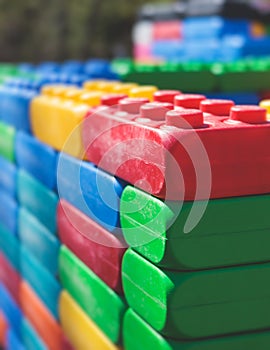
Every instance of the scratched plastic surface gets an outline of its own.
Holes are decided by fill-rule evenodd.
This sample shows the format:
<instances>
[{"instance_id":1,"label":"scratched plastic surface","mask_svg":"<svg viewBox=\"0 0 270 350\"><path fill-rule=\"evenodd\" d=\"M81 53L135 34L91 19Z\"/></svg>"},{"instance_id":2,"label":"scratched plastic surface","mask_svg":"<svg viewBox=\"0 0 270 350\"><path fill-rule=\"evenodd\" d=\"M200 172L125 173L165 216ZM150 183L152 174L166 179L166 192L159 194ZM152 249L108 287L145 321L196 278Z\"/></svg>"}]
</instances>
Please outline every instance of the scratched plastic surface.
<instances>
[{"instance_id":1,"label":"scratched plastic surface","mask_svg":"<svg viewBox=\"0 0 270 350\"><path fill-rule=\"evenodd\" d=\"M114 232L119 231L119 213L120 197L124 187L119 180L88 162L78 160L63 153L59 159L57 178L59 196L67 201L108 230Z\"/></svg>"},{"instance_id":2,"label":"scratched plastic surface","mask_svg":"<svg viewBox=\"0 0 270 350\"><path fill-rule=\"evenodd\" d=\"M60 279L63 285L63 287L72 297L84 311L106 335L113 343L120 343L122 335L121 333L123 318L126 308L125 301L111 289L72 253L69 249L62 245L60 252L59 263L59 269Z\"/></svg>"},{"instance_id":3,"label":"scratched plastic surface","mask_svg":"<svg viewBox=\"0 0 270 350\"><path fill-rule=\"evenodd\" d=\"M269 193L270 189L269 176L270 165L268 161L270 150L270 125L266 120L266 111L258 106L234 106L233 102L228 100L203 100L200 105L201 111L184 108L171 110L172 105L156 103L146 105L144 99L122 99L118 108L100 109L90 112L83 126L83 139L87 158L98 166L136 186L159 197L174 200L186 200L229 197L253 194Z\"/></svg>"},{"instance_id":4,"label":"scratched plastic surface","mask_svg":"<svg viewBox=\"0 0 270 350\"><path fill-rule=\"evenodd\" d=\"M167 201L166 203L132 186L127 186L124 190L121 198L120 215L122 231L127 243L137 251L155 264L171 269L180 270L193 270L255 263L269 261L270 257L268 248L270 220L268 213L270 202L270 195L234 197L221 199L214 199L207 202L197 200L197 205L206 208L198 223L189 231L185 231L188 220L195 217L192 213L192 202L184 202L180 208L175 202Z\"/></svg>"},{"instance_id":5,"label":"scratched plastic surface","mask_svg":"<svg viewBox=\"0 0 270 350\"><path fill-rule=\"evenodd\" d=\"M123 239L119 239L80 211L64 200L60 200L57 211L57 224L59 236L63 244L64 244L111 288L120 293L122 293L121 269L122 258L125 251L126 244Z\"/></svg>"},{"instance_id":6,"label":"scratched plastic surface","mask_svg":"<svg viewBox=\"0 0 270 350\"><path fill-rule=\"evenodd\" d=\"M154 348L157 350L226 350L235 350L264 350L270 347L270 332L263 332L259 333L238 335L199 341L178 341L164 338L162 335L157 332L130 308L126 313L124 319L124 326L123 330L124 344L126 350L137 350Z\"/></svg>"},{"instance_id":7,"label":"scratched plastic surface","mask_svg":"<svg viewBox=\"0 0 270 350\"><path fill-rule=\"evenodd\" d=\"M270 321L270 314L266 312L270 304L270 297L267 291L269 286L270 268L269 263L222 269L217 269L194 272L179 272L168 270L161 270L135 252L130 249L124 254L122 270L124 292L129 306L155 329L168 337L176 339L194 339L233 334L244 332L269 329Z\"/></svg>"},{"instance_id":8,"label":"scratched plastic surface","mask_svg":"<svg viewBox=\"0 0 270 350\"><path fill-rule=\"evenodd\" d=\"M63 330L66 335L75 349L80 350L84 350L89 348L103 350L121 350L111 342L97 326L86 314L70 295L66 291L62 291L60 298L60 303L59 307L60 311L60 317Z\"/></svg>"},{"instance_id":9,"label":"scratched plastic surface","mask_svg":"<svg viewBox=\"0 0 270 350\"><path fill-rule=\"evenodd\" d=\"M57 158L57 154L54 149L42 143L35 138L23 132L18 132L16 135L15 148L17 165L26 171L50 189L55 189L56 185L56 176Z\"/></svg>"}]
</instances>

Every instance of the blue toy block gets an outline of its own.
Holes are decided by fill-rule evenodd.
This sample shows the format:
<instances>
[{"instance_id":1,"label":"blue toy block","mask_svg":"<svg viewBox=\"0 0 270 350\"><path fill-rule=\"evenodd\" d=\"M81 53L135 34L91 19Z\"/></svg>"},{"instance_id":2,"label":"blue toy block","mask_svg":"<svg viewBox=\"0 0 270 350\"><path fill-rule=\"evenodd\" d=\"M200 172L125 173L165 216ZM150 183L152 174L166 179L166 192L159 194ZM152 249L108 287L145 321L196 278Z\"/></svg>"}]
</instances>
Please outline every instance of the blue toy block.
<instances>
[{"instance_id":1,"label":"blue toy block","mask_svg":"<svg viewBox=\"0 0 270 350\"><path fill-rule=\"evenodd\" d=\"M38 180L45 186L49 188L54 190L56 187L56 170L58 153L54 149L47 145L41 142L32 136L23 132L19 132L16 134L15 145L15 154L17 163L19 167L25 170L34 177Z\"/></svg>"},{"instance_id":2,"label":"blue toy block","mask_svg":"<svg viewBox=\"0 0 270 350\"><path fill-rule=\"evenodd\" d=\"M22 328L21 330L23 342L27 350L46 350L48 349L43 342L29 321L25 318L22 321Z\"/></svg>"},{"instance_id":3,"label":"blue toy block","mask_svg":"<svg viewBox=\"0 0 270 350\"><path fill-rule=\"evenodd\" d=\"M0 119L6 123L12 125L17 129L29 132L31 131L29 116L29 111L30 103L34 96L37 94L35 90L31 89L13 88L6 86L2 86L0 89Z\"/></svg>"},{"instance_id":4,"label":"blue toy block","mask_svg":"<svg viewBox=\"0 0 270 350\"><path fill-rule=\"evenodd\" d=\"M17 233L17 224L18 208L16 200L10 195L6 192L2 190L0 190L0 223L8 230L13 234L16 235Z\"/></svg>"},{"instance_id":5,"label":"blue toy block","mask_svg":"<svg viewBox=\"0 0 270 350\"><path fill-rule=\"evenodd\" d=\"M6 340L6 350L27 350L23 344L20 339L17 335L13 330L12 328L9 328L7 333Z\"/></svg>"},{"instance_id":6,"label":"blue toy block","mask_svg":"<svg viewBox=\"0 0 270 350\"><path fill-rule=\"evenodd\" d=\"M0 156L0 191L4 191L8 194L13 198L15 199L16 193L16 182L17 184L16 178L17 170L15 165L4 158Z\"/></svg>"},{"instance_id":7,"label":"blue toy block","mask_svg":"<svg viewBox=\"0 0 270 350\"><path fill-rule=\"evenodd\" d=\"M10 327L15 331L16 335L20 338L21 332L22 312L17 304L13 299L9 292L7 290L5 286L0 282L0 309L3 313L8 322Z\"/></svg>"},{"instance_id":8,"label":"blue toy block","mask_svg":"<svg viewBox=\"0 0 270 350\"><path fill-rule=\"evenodd\" d=\"M84 85L83 84L87 79L88 81L88 79L87 75L83 74L73 74L71 75L70 75L68 83L72 85L76 85L80 87Z\"/></svg>"},{"instance_id":9,"label":"blue toy block","mask_svg":"<svg viewBox=\"0 0 270 350\"><path fill-rule=\"evenodd\" d=\"M46 227L47 227L50 232L55 233L56 231L56 211L58 200L58 196L29 174L23 170L21 168L18 172L17 181L17 196L19 203L27 209Z\"/></svg>"},{"instance_id":10,"label":"blue toy block","mask_svg":"<svg viewBox=\"0 0 270 350\"><path fill-rule=\"evenodd\" d=\"M38 261L28 249L22 245L21 250L21 259L20 263L21 267L21 274L24 280L27 281L55 318L58 319L58 301L61 290L60 284L57 281L46 269L45 267L41 265Z\"/></svg>"},{"instance_id":11,"label":"blue toy block","mask_svg":"<svg viewBox=\"0 0 270 350\"><path fill-rule=\"evenodd\" d=\"M14 268L17 272L20 272L20 242L19 242L17 237L7 230L4 226L0 224L0 251L4 254L6 258Z\"/></svg>"},{"instance_id":12,"label":"blue toy block","mask_svg":"<svg viewBox=\"0 0 270 350\"><path fill-rule=\"evenodd\" d=\"M36 66L36 73L44 74L54 72L59 72L60 68L61 70L61 65L59 63L53 62L51 62L47 61L49 62L44 62Z\"/></svg>"},{"instance_id":13,"label":"blue toy block","mask_svg":"<svg viewBox=\"0 0 270 350\"><path fill-rule=\"evenodd\" d=\"M125 185L113 176L99 169L91 163L73 158L63 153L59 158L57 176L59 197L63 198L104 227L110 231L116 231L120 227L119 218L119 205L120 199L124 186Z\"/></svg>"},{"instance_id":14,"label":"blue toy block","mask_svg":"<svg viewBox=\"0 0 270 350\"><path fill-rule=\"evenodd\" d=\"M84 69L84 73L93 78L94 79L102 78L107 79L118 79L118 75L112 70L110 62L106 60L102 59L92 59L85 62Z\"/></svg>"},{"instance_id":15,"label":"blue toy block","mask_svg":"<svg viewBox=\"0 0 270 350\"><path fill-rule=\"evenodd\" d=\"M60 246L60 242L42 223L25 208L21 207L19 210L18 221L18 235L22 243L35 257L52 275L56 276L58 268L58 257Z\"/></svg>"},{"instance_id":16,"label":"blue toy block","mask_svg":"<svg viewBox=\"0 0 270 350\"><path fill-rule=\"evenodd\" d=\"M74 60L68 60L63 63L61 67L61 71L62 73L75 74L73 73L78 74L83 73L84 68L84 64L80 61Z\"/></svg>"},{"instance_id":17,"label":"blue toy block","mask_svg":"<svg viewBox=\"0 0 270 350\"><path fill-rule=\"evenodd\" d=\"M252 105L258 105L261 99L260 98L259 94L253 93L244 93L246 92L240 93L242 92L236 93L224 93L220 92L218 93L214 93L206 94L207 98L212 99L221 99L232 100L236 103L234 104L243 105L247 105L245 104Z\"/></svg>"}]
</instances>

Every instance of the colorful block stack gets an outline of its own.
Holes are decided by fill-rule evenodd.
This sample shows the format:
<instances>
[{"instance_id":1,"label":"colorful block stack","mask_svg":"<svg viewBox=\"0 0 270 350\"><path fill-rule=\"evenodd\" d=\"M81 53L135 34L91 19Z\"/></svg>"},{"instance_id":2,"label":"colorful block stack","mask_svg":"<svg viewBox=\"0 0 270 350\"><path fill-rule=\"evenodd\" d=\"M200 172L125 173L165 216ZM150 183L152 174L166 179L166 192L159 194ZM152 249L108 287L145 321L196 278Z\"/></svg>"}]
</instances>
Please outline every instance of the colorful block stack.
<instances>
[{"instance_id":1,"label":"colorful block stack","mask_svg":"<svg viewBox=\"0 0 270 350\"><path fill-rule=\"evenodd\" d=\"M255 349L265 349L269 347L269 333L263 331L269 327L270 319L267 311L270 303L269 290L269 217L267 211L269 200L269 150L266 146L269 142L270 126L266 119L266 110L257 106L235 106L231 100L207 100L202 96L190 96L178 94L174 91L159 91L154 94L155 103L145 104L145 100L120 100L118 110L98 111L90 115L82 130L87 159L137 187L126 186L121 197L120 216L124 236L131 248L125 253L122 266L122 275L124 292L129 308L124 320L124 345L126 349L148 349L154 344L160 349Z\"/></svg>"},{"instance_id":2,"label":"colorful block stack","mask_svg":"<svg viewBox=\"0 0 270 350\"><path fill-rule=\"evenodd\" d=\"M6 86L1 90L0 158L0 206L0 343L6 349L50 349L55 350L118 349L123 348L128 350L149 349L154 345L157 349L244 350L265 350L270 346L269 285L270 269L269 236L270 222L268 211L270 187L269 174L270 126L266 118L266 110L258 106L235 106L231 100L209 100L204 96L183 94L176 90L158 90L154 85L142 86L114 81L94 80L85 82L83 88L67 85L41 85L38 90L22 87L22 79L18 87ZM261 104L268 109L270 102Z\"/></svg>"},{"instance_id":3,"label":"colorful block stack","mask_svg":"<svg viewBox=\"0 0 270 350\"><path fill-rule=\"evenodd\" d=\"M148 4L143 6L133 30L134 59L138 61L175 61L188 62L192 61L209 62L215 62L219 61L230 62L248 56L264 56L270 54L269 43L269 20L270 6L265 1L264 8L259 0L256 7L256 1L222 0L216 2L212 0L189 0L166 4ZM252 13L251 19L245 16L245 4ZM232 6L238 2L237 8Z\"/></svg>"}]
</instances>

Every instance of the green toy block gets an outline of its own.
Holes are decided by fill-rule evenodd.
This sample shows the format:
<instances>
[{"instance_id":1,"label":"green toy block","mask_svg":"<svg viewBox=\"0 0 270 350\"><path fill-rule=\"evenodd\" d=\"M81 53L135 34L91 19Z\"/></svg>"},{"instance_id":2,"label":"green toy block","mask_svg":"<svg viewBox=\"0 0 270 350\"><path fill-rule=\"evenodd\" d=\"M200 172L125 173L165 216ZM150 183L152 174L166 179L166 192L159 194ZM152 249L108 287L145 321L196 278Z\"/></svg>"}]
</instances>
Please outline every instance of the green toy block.
<instances>
[{"instance_id":1,"label":"green toy block","mask_svg":"<svg viewBox=\"0 0 270 350\"><path fill-rule=\"evenodd\" d=\"M66 247L62 246L60 250L59 265L59 269L60 279L63 285L63 286L85 312L107 336L113 343L120 343L122 339L122 327L123 317L126 310L125 302L82 262Z\"/></svg>"},{"instance_id":2,"label":"green toy block","mask_svg":"<svg viewBox=\"0 0 270 350\"><path fill-rule=\"evenodd\" d=\"M156 330L166 336L178 339L194 339L211 337L251 331L263 330L270 327L270 264L261 264L240 267L193 272L179 272L166 270L162 271L130 248L125 254L122 265L122 274L124 294L130 307L135 311Z\"/></svg>"},{"instance_id":3,"label":"green toy block","mask_svg":"<svg viewBox=\"0 0 270 350\"><path fill-rule=\"evenodd\" d=\"M55 233L56 231L56 211L58 200L58 198L56 194L47 188L41 183L33 177L23 170L20 169L18 172L17 183L17 195L19 203L31 212L50 232Z\"/></svg>"},{"instance_id":4,"label":"green toy block","mask_svg":"<svg viewBox=\"0 0 270 350\"><path fill-rule=\"evenodd\" d=\"M133 187L127 186L122 194L120 208L121 227L125 238L128 244L146 258L159 266L177 270L193 270L270 261L270 233L270 218L269 214L270 200L270 195L252 196L210 200L200 221L190 232L184 233L185 225L191 211L193 202L184 202L179 214L177 214L177 204L173 202L165 202ZM197 201L197 206L205 203Z\"/></svg>"},{"instance_id":5,"label":"green toy block","mask_svg":"<svg viewBox=\"0 0 270 350\"><path fill-rule=\"evenodd\" d=\"M14 148L15 140L15 129L12 127L2 122L0 122L0 156L1 156L12 162L14 162L15 158L15 146Z\"/></svg>"},{"instance_id":6,"label":"green toy block","mask_svg":"<svg viewBox=\"0 0 270 350\"><path fill-rule=\"evenodd\" d=\"M235 92L239 91L246 92L251 92L269 89L270 69L270 64L269 60L265 59L253 59L251 60L247 60L229 63L223 66L223 71L219 74L218 78L219 82L219 90L226 92Z\"/></svg>"},{"instance_id":7,"label":"green toy block","mask_svg":"<svg viewBox=\"0 0 270 350\"><path fill-rule=\"evenodd\" d=\"M118 67L119 72L123 72L122 77L123 81L132 81L141 84L148 84L155 85L160 89L176 89L188 92L207 92L215 90L216 84L216 77L206 64L198 63L166 63L162 65L143 65L141 64L133 65L126 63L127 64Z\"/></svg>"},{"instance_id":8,"label":"green toy block","mask_svg":"<svg viewBox=\"0 0 270 350\"><path fill-rule=\"evenodd\" d=\"M178 341L164 338L163 336L158 333L130 308L125 314L124 321L123 332L124 346L126 350L139 350L143 349L148 350L148 349L163 350L255 350L265 350L270 348L270 332L263 332L233 336L223 337L216 338L198 341Z\"/></svg>"}]
</instances>

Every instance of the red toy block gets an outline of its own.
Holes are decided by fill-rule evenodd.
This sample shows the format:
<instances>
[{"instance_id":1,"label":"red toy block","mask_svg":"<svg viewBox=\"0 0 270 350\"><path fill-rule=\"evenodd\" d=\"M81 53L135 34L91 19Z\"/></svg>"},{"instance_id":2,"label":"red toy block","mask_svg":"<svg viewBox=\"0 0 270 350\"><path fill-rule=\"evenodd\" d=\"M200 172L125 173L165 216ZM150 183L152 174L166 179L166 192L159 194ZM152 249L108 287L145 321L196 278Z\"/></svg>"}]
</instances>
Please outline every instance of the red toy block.
<instances>
[{"instance_id":1,"label":"red toy block","mask_svg":"<svg viewBox=\"0 0 270 350\"><path fill-rule=\"evenodd\" d=\"M145 106L142 99L126 99L120 101L118 108L97 109L94 113L90 113L86 116L83 127L83 140L87 159L109 172L146 191L158 197L173 200L196 200L268 193L270 192L270 124L266 119L266 111L258 106L234 106L233 101L211 100L201 100L201 112L177 107L173 111L169 105L164 107L162 112L161 106L152 104Z\"/></svg>"},{"instance_id":2,"label":"red toy block","mask_svg":"<svg viewBox=\"0 0 270 350\"><path fill-rule=\"evenodd\" d=\"M18 305L20 305L19 292L19 288L21 279L19 274L18 273L2 253L0 251L0 280L5 286L8 290Z\"/></svg>"},{"instance_id":3,"label":"red toy block","mask_svg":"<svg viewBox=\"0 0 270 350\"><path fill-rule=\"evenodd\" d=\"M174 20L176 21L159 21L154 23L153 26L153 39L156 40L178 40L182 39L182 23L178 20Z\"/></svg>"},{"instance_id":4,"label":"red toy block","mask_svg":"<svg viewBox=\"0 0 270 350\"><path fill-rule=\"evenodd\" d=\"M154 101L157 102L166 102L171 103L173 104L176 97L177 96L178 96L182 93L178 90L159 90L154 93Z\"/></svg>"},{"instance_id":5,"label":"red toy block","mask_svg":"<svg viewBox=\"0 0 270 350\"><path fill-rule=\"evenodd\" d=\"M174 101L175 106L186 108L195 109L200 109L200 103L207 98L203 95L197 94L181 94L175 96Z\"/></svg>"},{"instance_id":6,"label":"red toy block","mask_svg":"<svg viewBox=\"0 0 270 350\"><path fill-rule=\"evenodd\" d=\"M57 211L57 222L59 235L63 244L64 244L98 276L111 288L117 292L122 293L121 269L122 259L124 253L127 245L124 241L116 237L80 211L64 200L60 200Z\"/></svg>"}]
</instances>

